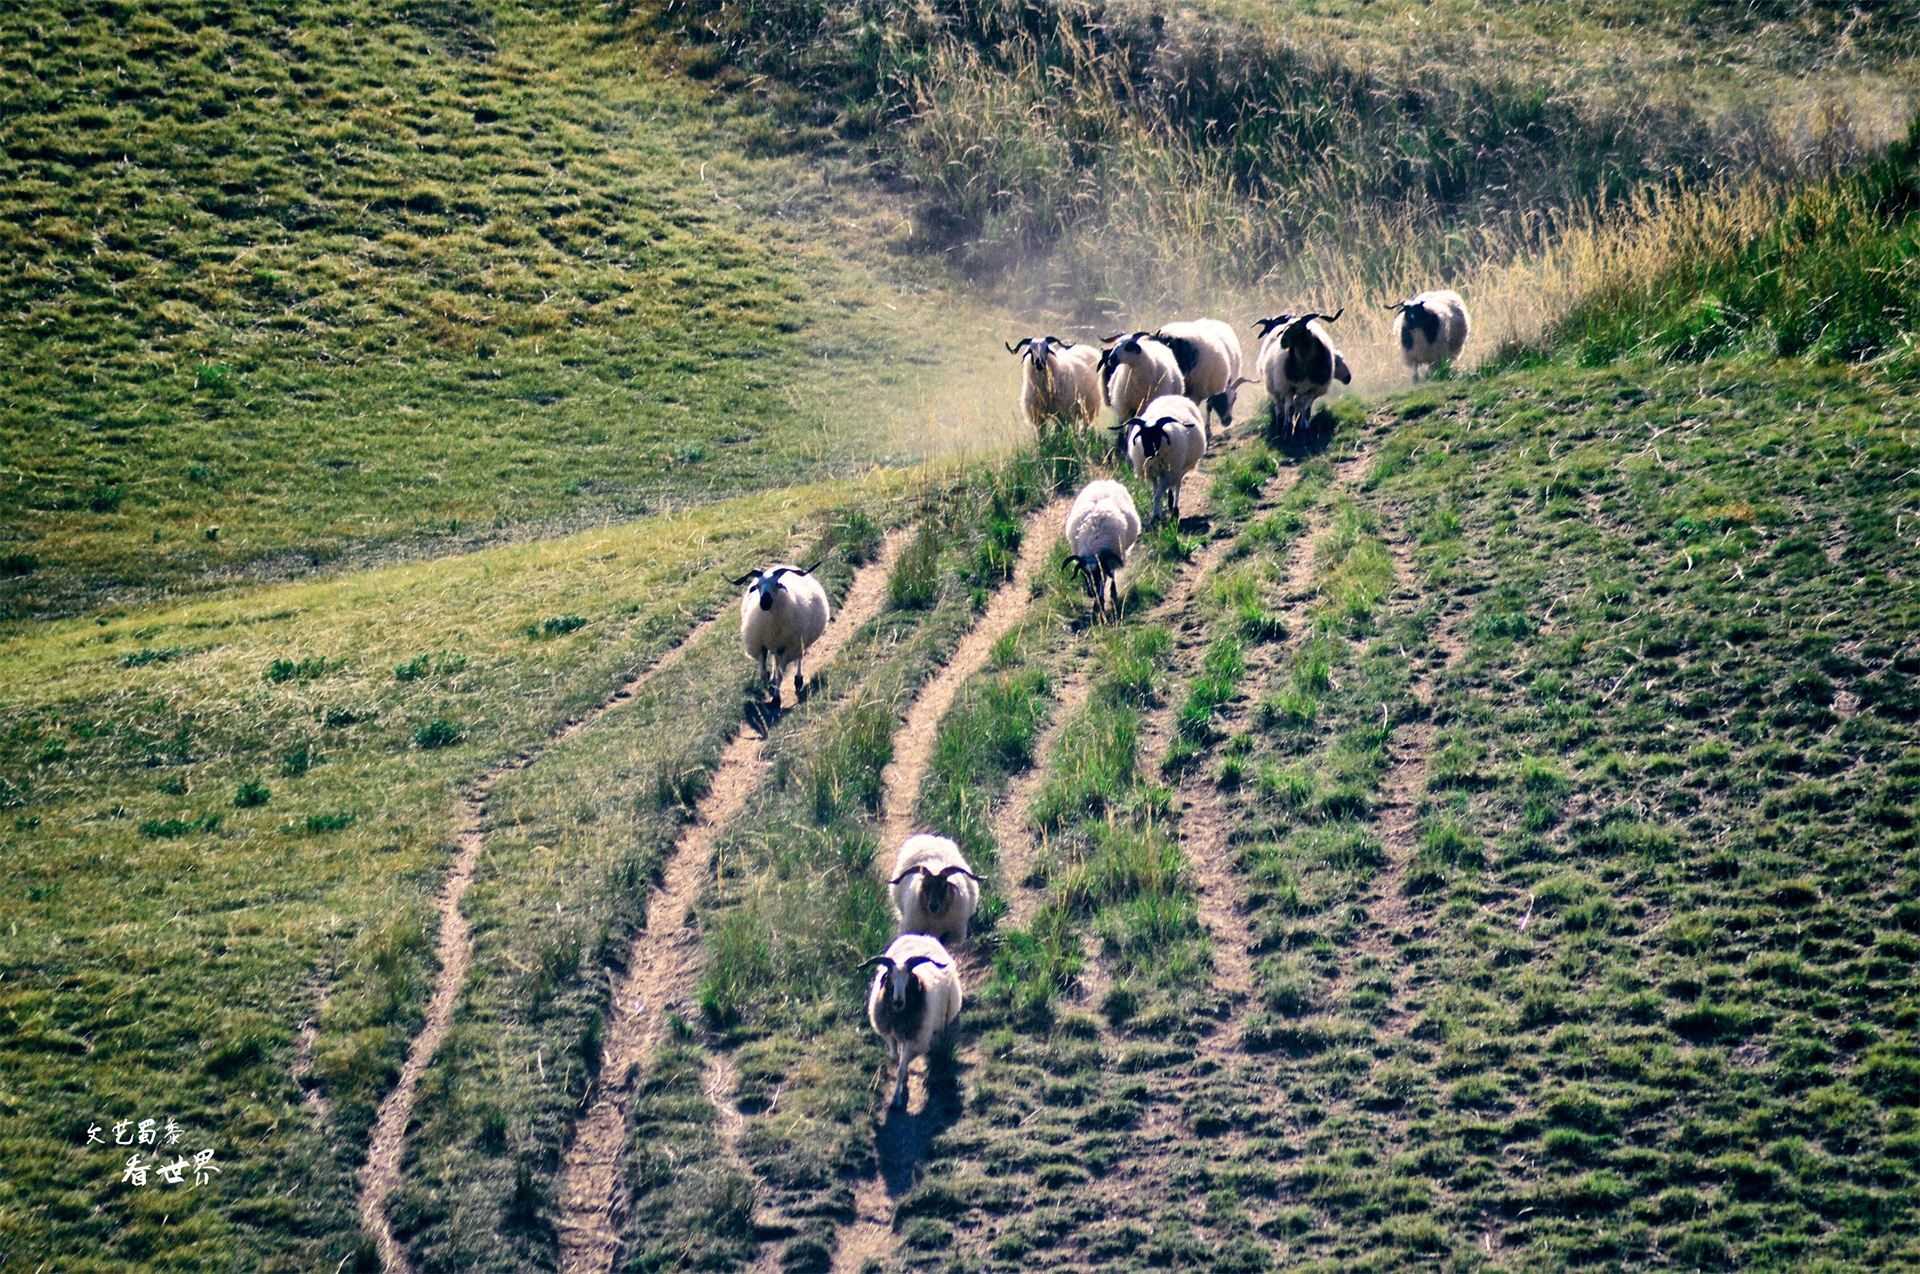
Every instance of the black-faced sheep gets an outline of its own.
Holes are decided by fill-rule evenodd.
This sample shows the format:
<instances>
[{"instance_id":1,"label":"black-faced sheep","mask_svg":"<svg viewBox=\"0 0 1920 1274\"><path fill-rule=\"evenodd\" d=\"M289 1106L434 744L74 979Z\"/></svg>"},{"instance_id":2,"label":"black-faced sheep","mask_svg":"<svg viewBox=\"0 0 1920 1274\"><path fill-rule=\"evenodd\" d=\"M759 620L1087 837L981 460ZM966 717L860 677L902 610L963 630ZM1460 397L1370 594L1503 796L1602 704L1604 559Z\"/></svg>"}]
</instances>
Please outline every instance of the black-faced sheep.
<instances>
[{"instance_id":1,"label":"black-faced sheep","mask_svg":"<svg viewBox=\"0 0 1920 1274\"><path fill-rule=\"evenodd\" d=\"M1223 429L1231 425L1232 390L1240 380L1243 359L1241 346L1230 325L1212 318L1164 324L1153 337L1171 349L1184 381L1183 394L1202 408L1203 425L1209 412L1219 417Z\"/></svg>"},{"instance_id":2,"label":"black-faced sheep","mask_svg":"<svg viewBox=\"0 0 1920 1274\"><path fill-rule=\"evenodd\" d=\"M780 708L781 687L787 668L795 668L795 697L801 696L805 687L803 653L824 634L832 613L826 591L809 569L789 564L776 564L735 579L732 583L749 585L740 602L740 632L746 654L757 663L763 687L770 688L772 707Z\"/></svg>"},{"instance_id":3,"label":"black-faced sheep","mask_svg":"<svg viewBox=\"0 0 1920 1274\"><path fill-rule=\"evenodd\" d=\"M1038 431L1048 419L1063 418L1080 425L1088 425L1096 418L1102 399L1100 368L1102 352L1098 346L1066 342L1054 336L1026 337L1020 343L1007 345L1008 352L1021 355L1023 369L1022 408L1028 422Z\"/></svg>"},{"instance_id":4,"label":"black-faced sheep","mask_svg":"<svg viewBox=\"0 0 1920 1274\"><path fill-rule=\"evenodd\" d=\"M974 874L954 840L923 832L907 838L897 853L889 886L900 932L932 935L951 947L967 941L970 920L978 906L978 876Z\"/></svg>"},{"instance_id":5,"label":"black-faced sheep","mask_svg":"<svg viewBox=\"0 0 1920 1274\"><path fill-rule=\"evenodd\" d=\"M1259 320L1255 326L1262 339L1257 367L1270 397L1275 430L1284 437L1306 432L1314 401L1326 394L1335 380L1350 385L1352 373L1325 325L1336 321L1345 310L1329 315L1313 312L1300 315L1285 314Z\"/></svg>"},{"instance_id":6,"label":"black-faced sheep","mask_svg":"<svg viewBox=\"0 0 1920 1274\"><path fill-rule=\"evenodd\" d=\"M1185 394L1185 383L1173 351L1146 331L1104 338L1114 342L1102 355L1100 370L1105 400L1123 422L1137 415L1146 403L1159 396Z\"/></svg>"},{"instance_id":7,"label":"black-faced sheep","mask_svg":"<svg viewBox=\"0 0 1920 1274\"><path fill-rule=\"evenodd\" d=\"M897 1067L892 1106L905 1107L910 1064L914 1058L926 1056L955 1033L962 1006L962 986L952 956L936 938L920 934L904 934L893 940L885 954L866 961L862 967L878 967L868 998L869 1023L886 1042Z\"/></svg>"},{"instance_id":8,"label":"black-faced sheep","mask_svg":"<svg viewBox=\"0 0 1920 1274\"><path fill-rule=\"evenodd\" d=\"M1180 492L1186 476L1196 468L1207 451L1207 438L1202 409L1185 397L1163 396L1150 402L1142 415L1124 423L1121 442L1136 475L1153 490L1153 501L1150 522L1158 523L1164 501L1176 526L1180 517Z\"/></svg>"},{"instance_id":9,"label":"black-faced sheep","mask_svg":"<svg viewBox=\"0 0 1920 1274\"><path fill-rule=\"evenodd\" d=\"M1071 551L1062 566L1080 571L1094 600L1096 619L1110 604L1117 611L1118 599L1117 572L1125 566L1128 554L1140 535L1141 523L1131 496L1121 483L1111 480L1098 480L1087 485L1076 498L1067 515L1064 529Z\"/></svg>"},{"instance_id":10,"label":"black-faced sheep","mask_svg":"<svg viewBox=\"0 0 1920 1274\"><path fill-rule=\"evenodd\" d=\"M1422 379L1422 369L1457 358L1470 334L1470 320L1463 298L1452 290L1430 290L1395 304L1394 337L1416 384Z\"/></svg>"}]
</instances>

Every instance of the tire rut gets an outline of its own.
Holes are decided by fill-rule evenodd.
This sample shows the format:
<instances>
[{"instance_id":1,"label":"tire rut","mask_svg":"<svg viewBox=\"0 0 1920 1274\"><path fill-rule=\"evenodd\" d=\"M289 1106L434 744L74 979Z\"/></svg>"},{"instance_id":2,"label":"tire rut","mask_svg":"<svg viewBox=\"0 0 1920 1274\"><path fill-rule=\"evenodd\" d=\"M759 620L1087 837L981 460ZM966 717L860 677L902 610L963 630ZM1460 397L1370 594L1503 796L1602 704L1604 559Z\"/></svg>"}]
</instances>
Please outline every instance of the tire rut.
<instances>
[{"instance_id":1,"label":"tire rut","mask_svg":"<svg viewBox=\"0 0 1920 1274\"><path fill-rule=\"evenodd\" d=\"M502 779L533 764L547 752L633 699L636 691L646 680L678 663L686 651L729 613L724 606L716 615L693 626L681 640L644 669L630 670L607 698L540 741L489 768L454 808L457 848L436 907L439 921L438 968L422 1028L411 1042L397 1082L378 1108L363 1169L359 1211L363 1228L374 1241L383 1269L390 1274L410 1274L411 1263L392 1231L385 1206L400 1182L400 1165L420 1079L444 1039L471 961L471 931L459 904L474 877L486 834L488 797Z\"/></svg>"},{"instance_id":2,"label":"tire rut","mask_svg":"<svg viewBox=\"0 0 1920 1274\"><path fill-rule=\"evenodd\" d=\"M938 673L923 686L894 737L894 758L882 771L883 802L881 860L890 864L892 851L915 830L913 816L940 726L961 686L987 663L993 644L1018 624L1030 609L1032 579L1045 566L1054 538L1046 530L1063 519L1070 502L1060 497L1026 517L1021 548L1012 577L996 591L983 614L968 631ZM869 1260L883 1260L893 1249L894 1208L884 1161L880 1172L853 1180L854 1217L838 1228L832 1265L833 1274L857 1274ZM974 948L959 954L963 975L971 984L984 968Z\"/></svg>"},{"instance_id":3,"label":"tire rut","mask_svg":"<svg viewBox=\"0 0 1920 1274\"><path fill-rule=\"evenodd\" d=\"M624 1143L636 1072L653 1050L668 1005L691 985L699 953L698 933L690 913L707 871L716 835L743 807L767 769L763 737L743 727L727 745L693 816L669 855L664 881L649 903L647 923L634 940L623 972L614 975L606 1041L589 1102L563 1158L559 1196L560 1267L564 1274L608 1274L618 1256L626 1190ZM890 535L879 559L860 568L826 633L809 652L817 678L857 630L878 613L885 598L888 574L907 541L904 532Z\"/></svg>"}]
</instances>

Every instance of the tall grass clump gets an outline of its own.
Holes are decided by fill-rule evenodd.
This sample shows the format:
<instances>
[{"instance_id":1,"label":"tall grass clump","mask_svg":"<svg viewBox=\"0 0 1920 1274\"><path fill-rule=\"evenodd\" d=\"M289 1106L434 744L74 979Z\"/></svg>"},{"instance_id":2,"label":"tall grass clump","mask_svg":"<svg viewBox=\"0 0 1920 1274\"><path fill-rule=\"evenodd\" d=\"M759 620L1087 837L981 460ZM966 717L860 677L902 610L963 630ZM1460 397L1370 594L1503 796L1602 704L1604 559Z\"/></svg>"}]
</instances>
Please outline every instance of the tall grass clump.
<instances>
[{"instance_id":1,"label":"tall grass clump","mask_svg":"<svg viewBox=\"0 0 1920 1274\"><path fill-rule=\"evenodd\" d=\"M1636 216L1606 241L1587 272L1594 281L1563 321L1548 331L1542 345L1569 350L1580 362L1594 366L1635 354L1685 362L1745 350L1769 356L1859 360L1893 352L1905 368L1915 369L1914 334L1920 327L1920 119L1914 120L1905 138L1861 172L1830 178L1790 195L1777 185L1761 183L1730 191L1714 188L1643 203Z\"/></svg>"}]
</instances>

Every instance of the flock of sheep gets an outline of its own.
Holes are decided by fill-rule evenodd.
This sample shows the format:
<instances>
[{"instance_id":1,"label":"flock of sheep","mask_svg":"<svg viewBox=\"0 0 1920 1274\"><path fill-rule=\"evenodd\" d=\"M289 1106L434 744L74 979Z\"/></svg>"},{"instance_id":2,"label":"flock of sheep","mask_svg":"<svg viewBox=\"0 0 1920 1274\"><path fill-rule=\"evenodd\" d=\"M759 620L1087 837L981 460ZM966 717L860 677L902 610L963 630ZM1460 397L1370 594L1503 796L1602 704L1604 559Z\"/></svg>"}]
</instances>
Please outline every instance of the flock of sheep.
<instances>
[{"instance_id":1,"label":"flock of sheep","mask_svg":"<svg viewBox=\"0 0 1920 1274\"><path fill-rule=\"evenodd\" d=\"M1100 346L1067 342L1051 336L1029 337L1006 348L1023 359L1022 409L1037 429L1053 418L1091 426L1103 404L1116 413L1120 448L1153 498L1150 518L1180 520L1180 487L1206 454L1211 418L1230 425L1234 391L1244 383L1241 346L1230 325L1203 318L1106 338ZM905 1106L910 1063L953 1039L963 1000L960 975L948 945L965 941L982 882L952 839L922 832L901 844L888 882L899 934L886 951L863 964L877 969L868 997L869 1023L887 1043L897 1069L892 1104ZM810 568L781 563L741 576L740 634L777 711L786 672L794 669L796 697L805 693L803 654L822 636L831 617L829 599ZM1330 332L1341 312L1284 314L1258 320L1257 379L1267 390L1274 429L1283 438L1307 430L1313 403L1338 382L1351 384L1351 373ZM1143 528L1134 501L1123 483L1102 478L1079 491L1063 526L1071 552L1062 565L1083 575L1097 619L1118 605L1117 577ZM1453 291L1428 291L1395 304L1394 338L1416 383L1425 369L1459 356L1470 330L1463 298Z\"/></svg>"}]
</instances>

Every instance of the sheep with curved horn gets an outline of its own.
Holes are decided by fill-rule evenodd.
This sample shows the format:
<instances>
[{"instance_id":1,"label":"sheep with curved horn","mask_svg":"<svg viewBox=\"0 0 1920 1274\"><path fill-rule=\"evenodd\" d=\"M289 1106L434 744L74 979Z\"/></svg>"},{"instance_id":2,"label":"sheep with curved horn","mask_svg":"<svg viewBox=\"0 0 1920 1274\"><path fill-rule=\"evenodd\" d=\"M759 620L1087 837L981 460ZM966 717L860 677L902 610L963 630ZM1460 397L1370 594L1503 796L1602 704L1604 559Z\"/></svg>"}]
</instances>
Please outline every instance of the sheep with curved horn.
<instances>
[{"instance_id":1,"label":"sheep with curved horn","mask_svg":"<svg viewBox=\"0 0 1920 1274\"><path fill-rule=\"evenodd\" d=\"M952 955L935 937L910 933L896 937L884 954L865 961L861 967L878 968L868 995L868 1017L874 1031L886 1041L896 1065L896 1081L891 1105L905 1108L910 1067L914 1058L928 1056L939 1045L950 1042L957 1031L963 999L962 986Z\"/></svg>"},{"instance_id":2,"label":"sheep with curved horn","mask_svg":"<svg viewBox=\"0 0 1920 1274\"><path fill-rule=\"evenodd\" d=\"M1164 502L1176 527L1180 518L1180 491L1188 474L1197 468L1207 449L1207 435L1201 408L1186 397L1164 396L1151 401L1142 415L1124 423L1121 443L1136 475L1151 488L1154 497L1149 522L1158 524Z\"/></svg>"},{"instance_id":3,"label":"sheep with curved horn","mask_svg":"<svg viewBox=\"0 0 1920 1274\"><path fill-rule=\"evenodd\" d=\"M951 947L967 941L970 921L978 906L978 885L986 879L974 873L957 844L952 839L922 832L909 837L898 850L888 885L900 933L922 933L937 937Z\"/></svg>"},{"instance_id":4,"label":"sheep with curved horn","mask_svg":"<svg viewBox=\"0 0 1920 1274\"><path fill-rule=\"evenodd\" d=\"M1337 321L1344 312L1344 307L1329 315L1318 311L1297 315L1287 313L1256 321L1255 330L1262 337L1257 366L1269 394L1275 432L1284 438L1306 431L1315 400L1326 394L1334 381L1351 384L1351 372L1326 325Z\"/></svg>"},{"instance_id":5,"label":"sheep with curved horn","mask_svg":"<svg viewBox=\"0 0 1920 1274\"><path fill-rule=\"evenodd\" d=\"M1223 430L1231 426L1233 390L1241 383L1242 347L1230 325L1216 319L1199 319L1163 324L1152 336L1171 350L1183 379L1182 394L1202 409L1203 429L1212 414L1218 416Z\"/></svg>"},{"instance_id":6,"label":"sheep with curved horn","mask_svg":"<svg viewBox=\"0 0 1920 1274\"><path fill-rule=\"evenodd\" d=\"M1048 419L1061 418L1080 425L1090 424L1097 415L1101 400L1099 364L1103 353L1097 346L1072 343L1051 335L1024 338L1017 344L1006 344L1007 352L1021 356L1023 375L1021 405L1028 422L1038 431Z\"/></svg>"},{"instance_id":7,"label":"sheep with curved horn","mask_svg":"<svg viewBox=\"0 0 1920 1274\"><path fill-rule=\"evenodd\" d=\"M1159 396L1185 394L1185 384L1173 350L1149 332L1119 333L1102 339L1111 344L1101 357L1100 373L1105 401L1123 421L1139 414L1146 403Z\"/></svg>"},{"instance_id":8,"label":"sheep with curved horn","mask_svg":"<svg viewBox=\"0 0 1920 1274\"><path fill-rule=\"evenodd\" d=\"M740 633L746 653L757 664L762 686L770 690L771 706L777 710L781 705L781 687L787 668L795 668L795 695L800 698L805 690L803 659L805 651L820 638L831 618L831 607L824 587L814 575L818 561L811 568L782 563L748 573L730 582L748 586L740 601Z\"/></svg>"}]
</instances>

